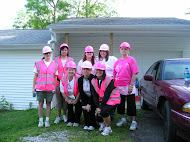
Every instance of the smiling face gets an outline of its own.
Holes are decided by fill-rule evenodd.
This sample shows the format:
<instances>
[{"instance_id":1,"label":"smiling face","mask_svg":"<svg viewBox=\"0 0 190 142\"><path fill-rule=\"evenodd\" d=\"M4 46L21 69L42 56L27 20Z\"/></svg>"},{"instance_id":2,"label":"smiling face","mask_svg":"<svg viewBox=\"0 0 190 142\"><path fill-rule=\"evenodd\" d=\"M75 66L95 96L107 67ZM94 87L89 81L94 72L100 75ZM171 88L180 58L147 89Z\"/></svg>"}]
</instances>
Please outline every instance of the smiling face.
<instances>
[{"instance_id":1,"label":"smiling face","mask_svg":"<svg viewBox=\"0 0 190 142\"><path fill-rule=\"evenodd\" d=\"M43 53L45 60L47 61L51 60L51 56L52 52L46 52L48 53Z\"/></svg>"},{"instance_id":2,"label":"smiling face","mask_svg":"<svg viewBox=\"0 0 190 142\"><path fill-rule=\"evenodd\" d=\"M66 57L68 53L68 51L67 47L65 47L61 49L61 55L62 57Z\"/></svg>"},{"instance_id":3,"label":"smiling face","mask_svg":"<svg viewBox=\"0 0 190 142\"><path fill-rule=\"evenodd\" d=\"M120 50L121 55L128 55L130 51L128 47L121 47Z\"/></svg>"},{"instance_id":4,"label":"smiling face","mask_svg":"<svg viewBox=\"0 0 190 142\"><path fill-rule=\"evenodd\" d=\"M94 54L93 52L85 52L86 57L88 58L92 58Z\"/></svg>"},{"instance_id":5,"label":"smiling face","mask_svg":"<svg viewBox=\"0 0 190 142\"><path fill-rule=\"evenodd\" d=\"M98 79L102 79L102 77L104 70L96 69L95 70L95 75L96 75Z\"/></svg>"},{"instance_id":6,"label":"smiling face","mask_svg":"<svg viewBox=\"0 0 190 142\"><path fill-rule=\"evenodd\" d=\"M67 68L67 72L69 77L73 77L75 75L76 71L76 69L72 68Z\"/></svg>"},{"instance_id":7,"label":"smiling face","mask_svg":"<svg viewBox=\"0 0 190 142\"><path fill-rule=\"evenodd\" d=\"M101 58L106 58L107 52L108 51L100 50L100 54Z\"/></svg>"},{"instance_id":8,"label":"smiling face","mask_svg":"<svg viewBox=\"0 0 190 142\"><path fill-rule=\"evenodd\" d=\"M91 73L91 70L93 69L87 68L82 68L82 71L85 78L88 78Z\"/></svg>"}]
</instances>

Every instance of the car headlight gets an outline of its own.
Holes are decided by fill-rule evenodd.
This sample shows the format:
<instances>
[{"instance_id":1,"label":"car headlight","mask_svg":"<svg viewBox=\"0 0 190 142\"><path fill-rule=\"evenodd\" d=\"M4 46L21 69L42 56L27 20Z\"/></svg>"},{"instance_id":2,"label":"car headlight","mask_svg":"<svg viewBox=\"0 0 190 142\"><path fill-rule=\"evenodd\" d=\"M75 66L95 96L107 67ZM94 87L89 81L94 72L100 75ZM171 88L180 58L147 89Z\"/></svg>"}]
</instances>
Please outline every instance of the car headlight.
<instances>
[{"instance_id":1,"label":"car headlight","mask_svg":"<svg viewBox=\"0 0 190 142\"><path fill-rule=\"evenodd\" d=\"M190 102L189 102L185 104L184 104L182 108L183 111L188 112L190 113Z\"/></svg>"}]
</instances>

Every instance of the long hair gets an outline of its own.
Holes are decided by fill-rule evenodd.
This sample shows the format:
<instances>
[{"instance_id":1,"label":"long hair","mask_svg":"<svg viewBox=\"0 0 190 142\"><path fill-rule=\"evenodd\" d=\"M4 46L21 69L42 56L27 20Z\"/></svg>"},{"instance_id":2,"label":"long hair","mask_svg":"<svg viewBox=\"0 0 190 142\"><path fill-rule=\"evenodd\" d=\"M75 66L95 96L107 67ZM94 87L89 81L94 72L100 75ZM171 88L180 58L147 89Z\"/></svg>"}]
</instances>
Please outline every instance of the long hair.
<instances>
[{"instance_id":1,"label":"long hair","mask_svg":"<svg viewBox=\"0 0 190 142\"><path fill-rule=\"evenodd\" d=\"M106 60L107 61L108 61L109 55L109 51L106 51L107 54L105 58ZM101 62L103 59L100 54L100 50L99 49L99 53L98 57Z\"/></svg>"},{"instance_id":2,"label":"long hair","mask_svg":"<svg viewBox=\"0 0 190 142\"><path fill-rule=\"evenodd\" d=\"M64 46L62 47L61 48L62 51L64 48L67 48L67 51L68 49L68 47ZM69 56L69 51L68 51L67 56L68 58ZM60 52L60 57L61 55L61 51Z\"/></svg>"},{"instance_id":3,"label":"long hair","mask_svg":"<svg viewBox=\"0 0 190 142\"><path fill-rule=\"evenodd\" d=\"M106 75L105 69L104 71L103 69L102 81L105 79ZM97 78L98 79L96 75L95 74L95 78Z\"/></svg>"},{"instance_id":4,"label":"long hair","mask_svg":"<svg viewBox=\"0 0 190 142\"><path fill-rule=\"evenodd\" d=\"M93 52L93 55L91 59L92 66L93 65L96 63L94 61L95 57ZM83 62L87 60L86 57L85 53L84 52Z\"/></svg>"}]
</instances>

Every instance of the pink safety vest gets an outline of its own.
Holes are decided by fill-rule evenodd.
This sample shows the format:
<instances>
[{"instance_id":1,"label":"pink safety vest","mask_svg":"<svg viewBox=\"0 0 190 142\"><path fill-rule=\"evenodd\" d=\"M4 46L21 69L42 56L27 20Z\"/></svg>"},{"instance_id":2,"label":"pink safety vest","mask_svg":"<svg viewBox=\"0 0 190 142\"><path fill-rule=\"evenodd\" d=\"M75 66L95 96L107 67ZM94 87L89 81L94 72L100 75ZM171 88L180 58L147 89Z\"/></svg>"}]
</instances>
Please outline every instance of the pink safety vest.
<instances>
[{"instance_id":1,"label":"pink safety vest","mask_svg":"<svg viewBox=\"0 0 190 142\"><path fill-rule=\"evenodd\" d=\"M60 81L64 73L65 75L67 73L66 68L66 64L70 61L74 61L74 59L69 57L68 56L64 67L63 66L60 55L59 57L56 57L55 59L55 63L59 64L58 65L58 78ZM57 82L57 87L59 84L59 82Z\"/></svg>"},{"instance_id":2,"label":"pink safety vest","mask_svg":"<svg viewBox=\"0 0 190 142\"><path fill-rule=\"evenodd\" d=\"M102 101L102 99L104 96L105 91L107 87L113 78L106 75L105 79L102 81L100 89L98 86L98 82L97 78L93 78L91 82L93 86L95 89L95 90L99 95L99 101ZM119 90L116 88L115 88L110 95L110 97L107 102L106 104L109 105L113 105L111 106L118 104L120 104L121 99L120 97ZM114 85L116 85L115 82Z\"/></svg>"},{"instance_id":3,"label":"pink safety vest","mask_svg":"<svg viewBox=\"0 0 190 142\"><path fill-rule=\"evenodd\" d=\"M77 96L79 92L78 87L78 85L77 81L80 76L78 74L75 74L74 78L75 76L74 85L74 95ZM64 91L67 96L68 96L67 84L67 80L68 74L67 74L61 78L62 84L64 87Z\"/></svg>"},{"instance_id":4,"label":"pink safety vest","mask_svg":"<svg viewBox=\"0 0 190 142\"><path fill-rule=\"evenodd\" d=\"M42 60L38 62L35 62L35 65L37 69L38 75L37 79L36 80L36 89L47 91L50 91L55 90L55 74L57 70L57 64L53 61L51 61L50 65L47 67L43 60Z\"/></svg>"}]
</instances>

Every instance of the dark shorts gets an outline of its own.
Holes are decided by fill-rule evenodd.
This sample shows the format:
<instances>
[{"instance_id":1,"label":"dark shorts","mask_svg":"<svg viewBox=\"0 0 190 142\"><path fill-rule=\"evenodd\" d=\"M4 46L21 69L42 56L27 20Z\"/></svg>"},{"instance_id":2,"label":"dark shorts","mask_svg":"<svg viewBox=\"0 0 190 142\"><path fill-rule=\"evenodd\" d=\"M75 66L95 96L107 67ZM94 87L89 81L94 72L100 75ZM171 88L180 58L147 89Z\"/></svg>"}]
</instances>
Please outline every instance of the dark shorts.
<instances>
[{"instance_id":1,"label":"dark shorts","mask_svg":"<svg viewBox=\"0 0 190 142\"><path fill-rule=\"evenodd\" d=\"M110 115L115 108L116 106L107 105L107 103L105 106L101 108L101 112L100 115L104 118L105 116L105 118L109 116L110 116Z\"/></svg>"},{"instance_id":2,"label":"dark shorts","mask_svg":"<svg viewBox=\"0 0 190 142\"><path fill-rule=\"evenodd\" d=\"M121 94L121 103L117 105L117 110L118 114L125 114L125 99L127 96L127 115L132 116L136 116L136 105L135 98L135 94L127 95L128 96L124 95Z\"/></svg>"},{"instance_id":3,"label":"dark shorts","mask_svg":"<svg viewBox=\"0 0 190 142\"><path fill-rule=\"evenodd\" d=\"M47 102L51 102L52 101L53 95L52 91L36 91L37 95L37 100L40 101L44 101L45 98Z\"/></svg>"}]
</instances>

